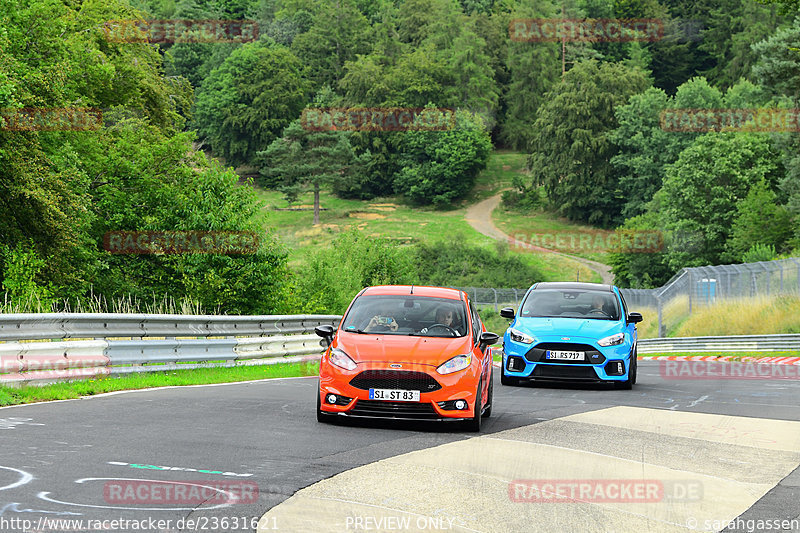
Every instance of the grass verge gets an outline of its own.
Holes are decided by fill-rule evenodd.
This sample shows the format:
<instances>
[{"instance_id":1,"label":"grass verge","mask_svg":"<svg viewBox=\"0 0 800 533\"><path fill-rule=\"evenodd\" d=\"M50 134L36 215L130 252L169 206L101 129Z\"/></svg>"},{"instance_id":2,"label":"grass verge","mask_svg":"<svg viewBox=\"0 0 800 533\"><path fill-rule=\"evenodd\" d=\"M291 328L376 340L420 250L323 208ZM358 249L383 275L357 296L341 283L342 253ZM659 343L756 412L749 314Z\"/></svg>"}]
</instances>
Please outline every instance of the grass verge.
<instances>
[{"instance_id":1,"label":"grass verge","mask_svg":"<svg viewBox=\"0 0 800 533\"><path fill-rule=\"evenodd\" d=\"M42 385L24 385L16 387L0 386L0 406L18 405L46 401L72 399L116 391L171 386L195 385L234 382L273 378L319 375L319 361L307 362L266 365L240 366L228 368L208 368L154 372L80 380Z\"/></svg>"},{"instance_id":2,"label":"grass verge","mask_svg":"<svg viewBox=\"0 0 800 533\"><path fill-rule=\"evenodd\" d=\"M700 356L709 357L707 356L720 357L725 356L729 357L728 361L742 361L745 357L749 363L754 359L759 359L779 357L800 357L800 351L779 351L775 352L681 352L655 353L639 354L639 360L644 357L665 356L688 356L686 357Z\"/></svg>"}]
</instances>

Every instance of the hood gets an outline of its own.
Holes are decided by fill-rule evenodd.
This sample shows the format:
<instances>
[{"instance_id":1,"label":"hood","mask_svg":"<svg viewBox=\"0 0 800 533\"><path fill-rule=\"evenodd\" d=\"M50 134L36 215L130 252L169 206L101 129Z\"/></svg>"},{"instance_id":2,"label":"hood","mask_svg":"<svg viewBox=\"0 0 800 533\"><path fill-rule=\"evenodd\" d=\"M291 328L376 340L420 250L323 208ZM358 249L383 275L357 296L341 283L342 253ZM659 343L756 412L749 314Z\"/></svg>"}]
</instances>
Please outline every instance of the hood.
<instances>
[{"instance_id":1,"label":"hood","mask_svg":"<svg viewBox=\"0 0 800 533\"><path fill-rule=\"evenodd\" d=\"M596 340L624 331L623 323L619 321L592 319L558 317L554 318L536 317L518 317L513 327L518 330L531 335L540 340L560 340L563 335L574 339L579 338Z\"/></svg>"},{"instance_id":2,"label":"hood","mask_svg":"<svg viewBox=\"0 0 800 533\"><path fill-rule=\"evenodd\" d=\"M423 364L437 366L457 355L471 352L472 348L468 337L446 338L438 337L349 333L345 331L338 331L334 346L346 352L356 363L367 362L390 362Z\"/></svg>"}]
</instances>

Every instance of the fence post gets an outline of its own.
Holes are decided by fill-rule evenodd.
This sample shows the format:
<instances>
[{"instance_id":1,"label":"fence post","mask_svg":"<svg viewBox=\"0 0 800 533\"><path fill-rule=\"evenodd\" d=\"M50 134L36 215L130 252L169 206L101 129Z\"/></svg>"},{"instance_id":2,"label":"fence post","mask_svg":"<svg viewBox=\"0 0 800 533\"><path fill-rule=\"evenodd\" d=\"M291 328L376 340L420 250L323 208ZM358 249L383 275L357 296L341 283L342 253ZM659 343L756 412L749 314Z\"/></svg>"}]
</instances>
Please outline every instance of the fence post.
<instances>
[{"instance_id":1,"label":"fence post","mask_svg":"<svg viewBox=\"0 0 800 533\"><path fill-rule=\"evenodd\" d=\"M660 339L666 336L662 316L662 300L660 295L657 295L656 298L657 305L658 325L658 331L657 335Z\"/></svg>"},{"instance_id":2,"label":"fence post","mask_svg":"<svg viewBox=\"0 0 800 533\"><path fill-rule=\"evenodd\" d=\"M692 295L694 287L692 277L692 271L688 269L688 313L691 314L692 310Z\"/></svg>"},{"instance_id":3,"label":"fence post","mask_svg":"<svg viewBox=\"0 0 800 533\"><path fill-rule=\"evenodd\" d=\"M492 288L494 295L494 308L497 313L498 311L498 307L497 290L493 288Z\"/></svg>"}]
</instances>

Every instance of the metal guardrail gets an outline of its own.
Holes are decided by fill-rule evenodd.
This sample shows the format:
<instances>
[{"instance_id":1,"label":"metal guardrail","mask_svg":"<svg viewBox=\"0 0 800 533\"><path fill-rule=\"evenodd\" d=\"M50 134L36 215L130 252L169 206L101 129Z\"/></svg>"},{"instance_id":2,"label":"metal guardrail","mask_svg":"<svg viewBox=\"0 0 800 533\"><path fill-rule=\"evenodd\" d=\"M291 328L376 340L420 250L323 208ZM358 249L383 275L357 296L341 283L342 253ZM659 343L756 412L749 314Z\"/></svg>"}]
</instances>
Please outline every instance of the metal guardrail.
<instances>
[{"instance_id":1,"label":"metal guardrail","mask_svg":"<svg viewBox=\"0 0 800 533\"><path fill-rule=\"evenodd\" d=\"M0 384L65 380L112 374L210 367L223 367L298 361L322 353L320 339L312 333L315 326L327 324L336 325L342 317L337 315L289 315L237 316L51 313L47 314L0 314L0 349Z\"/></svg>"},{"instance_id":2,"label":"metal guardrail","mask_svg":"<svg viewBox=\"0 0 800 533\"><path fill-rule=\"evenodd\" d=\"M763 335L714 336L638 339L638 354L657 353L686 352L741 352L748 351L759 352L782 351L800 351L800 334L767 334Z\"/></svg>"},{"instance_id":3,"label":"metal guardrail","mask_svg":"<svg viewBox=\"0 0 800 533\"><path fill-rule=\"evenodd\" d=\"M331 315L266 315L258 316L236 315L178 315L83 313L44 313L40 314L0 314L0 341L50 339L136 337L215 336L245 336L310 333L316 325L327 324L340 320L341 316Z\"/></svg>"}]
</instances>

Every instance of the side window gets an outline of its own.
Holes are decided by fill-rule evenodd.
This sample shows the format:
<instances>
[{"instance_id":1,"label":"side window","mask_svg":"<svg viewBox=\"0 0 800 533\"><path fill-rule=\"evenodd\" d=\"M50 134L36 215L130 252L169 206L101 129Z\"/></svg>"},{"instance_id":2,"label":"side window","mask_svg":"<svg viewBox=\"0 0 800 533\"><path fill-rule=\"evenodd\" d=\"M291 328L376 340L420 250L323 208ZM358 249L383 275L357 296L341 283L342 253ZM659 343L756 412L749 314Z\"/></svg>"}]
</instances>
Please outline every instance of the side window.
<instances>
[{"instance_id":1,"label":"side window","mask_svg":"<svg viewBox=\"0 0 800 533\"><path fill-rule=\"evenodd\" d=\"M472 317L472 322L473 338L475 341L477 343L481 333L481 322L478 314L473 303L470 301L470 309Z\"/></svg>"},{"instance_id":2,"label":"side window","mask_svg":"<svg viewBox=\"0 0 800 533\"><path fill-rule=\"evenodd\" d=\"M623 311L623 317L627 322L628 310L627 305L623 296L621 292L619 294L622 303Z\"/></svg>"}]
</instances>

